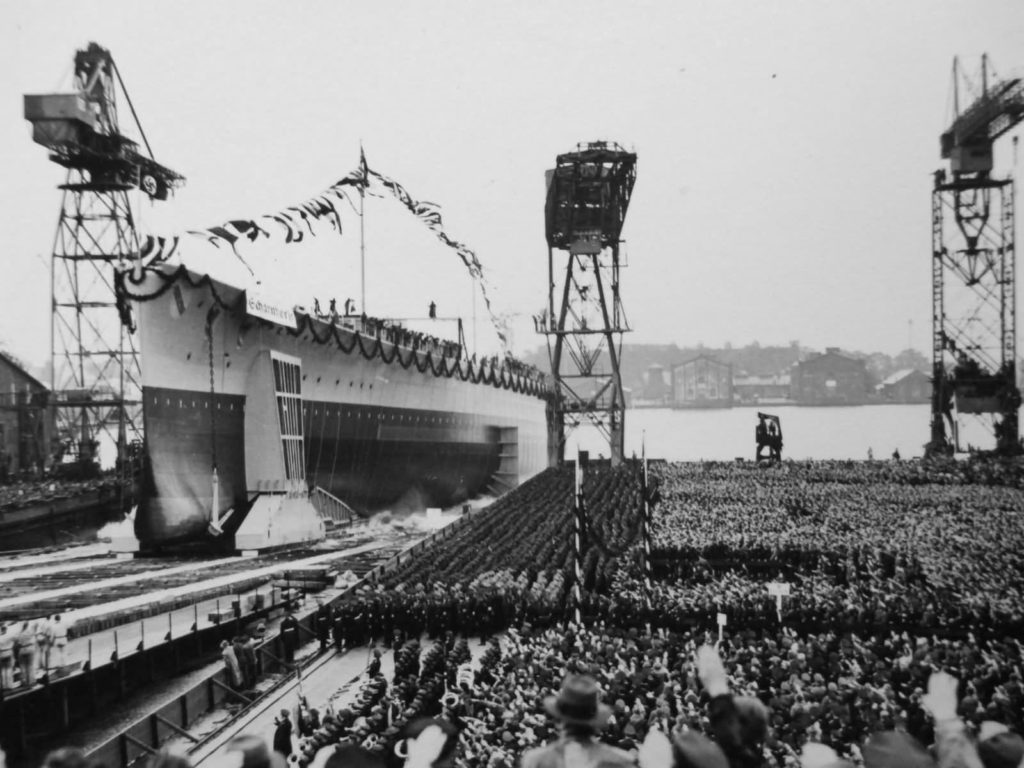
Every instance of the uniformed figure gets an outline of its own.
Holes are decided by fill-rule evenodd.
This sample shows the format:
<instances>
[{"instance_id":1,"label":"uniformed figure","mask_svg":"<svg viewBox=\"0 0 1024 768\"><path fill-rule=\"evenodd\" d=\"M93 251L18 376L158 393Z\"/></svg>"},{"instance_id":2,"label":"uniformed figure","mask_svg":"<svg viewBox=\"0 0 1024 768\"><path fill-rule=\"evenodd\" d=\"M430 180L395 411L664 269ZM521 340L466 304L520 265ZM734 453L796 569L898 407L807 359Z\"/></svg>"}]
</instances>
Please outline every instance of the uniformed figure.
<instances>
[{"instance_id":1,"label":"uniformed figure","mask_svg":"<svg viewBox=\"0 0 1024 768\"><path fill-rule=\"evenodd\" d=\"M68 641L68 629L67 625L61 621L61 616L58 614L53 617L52 627L53 639L53 656L51 660L56 668L62 668L66 663L66 659L65 652Z\"/></svg>"},{"instance_id":2,"label":"uniformed figure","mask_svg":"<svg viewBox=\"0 0 1024 768\"><path fill-rule=\"evenodd\" d=\"M321 599L317 597L317 610L314 619L315 626L320 645L321 651L326 651L329 641L332 622L332 609L330 605L325 605Z\"/></svg>"},{"instance_id":3,"label":"uniformed figure","mask_svg":"<svg viewBox=\"0 0 1024 768\"><path fill-rule=\"evenodd\" d=\"M294 661L294 656L299 644L299 625L290 608L281 624L280 631L283 649L284 660L291 665Z\"/></svg>"},{"instance_id":4,"label":"uniformed figure","mask_svg":"<svg viewBox=\"0 0 1024 768\"><path fill-rule=\"evenodd\" d=\"M7 625L0 625L0 690L5 691L12 689L14 687L13 678L13 672L15 660L14 645L15 647L15 638L13 633L9 633Z\"/></svg>"},{"instance_id":5,"label":"uniformed figure","mask_svg":"<svg viewBox=\"0 0 1024 768\"><path fill-rule=\"evenodd\" d=\"M37 648L38 649L35 631L29 621L25 621L16 639L16 657L21 676L21 686L30 687L36 683Z\"/></svg>"},{"instance_id":6,"label":"uniformed figure","mask_svg":"<svg viewBox=\"0 0 1024 768\"><path fill-rule=\"evenodd\" d=\"M332 637L336 651L340 653L343 649L345 642L345 606L339 606L334 612L332 623Z\"/></svg>"},{"instance_id":7,"label":"uniformed figure","mask_svg":"<svg viewBox=\"0 0 1024 768\"><path fill-rule=\"evenodd\" d=\"M50 659L54 636L50 620L45 616L37 620L36 625L36 641L38 649L38 664L45 675L50 668Z\"/></svg>"},{"instance_id":8,"label":"uniformed figure","mask_svg":"<svg viewBox=\"0 0 1024 768\"><path fill-rule=\"evenodd\" d=\"M244 636L239 639L235 646L236 652L242 672L244 687L248 690L255 688L257 676L257 657L255 651L255 642L252 636Z\"/></svg>"}]
</instances>

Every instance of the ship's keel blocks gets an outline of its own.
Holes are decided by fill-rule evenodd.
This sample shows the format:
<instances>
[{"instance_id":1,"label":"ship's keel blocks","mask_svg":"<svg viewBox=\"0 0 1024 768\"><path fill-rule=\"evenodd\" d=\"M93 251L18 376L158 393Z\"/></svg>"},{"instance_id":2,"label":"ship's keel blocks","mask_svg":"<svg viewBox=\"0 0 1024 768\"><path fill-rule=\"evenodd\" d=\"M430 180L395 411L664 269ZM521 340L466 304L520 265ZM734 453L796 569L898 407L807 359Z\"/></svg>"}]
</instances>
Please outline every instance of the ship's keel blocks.
<instances>
[{"instance_id":1,"label":"ship's keel blocks","mask_svg":"<svg viewBox=\"0 0 1024 768\"><path fill-rule=\"evenodd\" d=\"M129 558L140 551L140 544L138 539L133 537L117 537L111 539L111 550L119 556L125 555Z\"/></svg>"},{"instance_id":2,"label":"ship's keel blocks","mask_svg":"<svg viewBox=\"0 0 1024 768\"><path fill-rule=\"evenodd\" d=\"M234 548L239 551L264 550L285 545L320 540L326 536L325 525L306 494L286 493L263 493L255 501L234 536Z\"/></svg>"}]
</instances>

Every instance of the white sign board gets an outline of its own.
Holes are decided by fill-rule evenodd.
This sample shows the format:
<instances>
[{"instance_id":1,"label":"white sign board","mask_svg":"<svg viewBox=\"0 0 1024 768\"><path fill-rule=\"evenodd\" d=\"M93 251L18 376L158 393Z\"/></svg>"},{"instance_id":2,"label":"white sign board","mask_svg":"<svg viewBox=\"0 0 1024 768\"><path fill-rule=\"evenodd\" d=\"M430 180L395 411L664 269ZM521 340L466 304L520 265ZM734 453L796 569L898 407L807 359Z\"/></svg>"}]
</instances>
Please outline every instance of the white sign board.
<instances>
[{"instance_id":1,"label":"white sign board","mask_svg":"<svg viewBox=\"0 0 1024 768\"><path fill-rule=\"evenodd\" d=\"M791 592L791 585L787 582L772 582L767 585L768 595L777 597L780 596L790 596Z\"/></svg>"},{"instance_id":2,"label":"white sign board","mask_svg":"<svg viewBox=\"0 0 1024 768\"><path fill-rule=\"evenodd\" d=\"M246 291L246 313L252 316L295 329L298 327L295 311L282 302L273 300L253 291Z\"/></svg>"},{"instance_id":3,"label":"white sign board","mask_svg":"<svg viewBox=\"0 0 1024 768\"><path fill-rule=\"evenodd\" d=\"M717 622L719 627L725 626L727 623L727 617L725 613L717 613Z\"/></svg>"}]
</instances>

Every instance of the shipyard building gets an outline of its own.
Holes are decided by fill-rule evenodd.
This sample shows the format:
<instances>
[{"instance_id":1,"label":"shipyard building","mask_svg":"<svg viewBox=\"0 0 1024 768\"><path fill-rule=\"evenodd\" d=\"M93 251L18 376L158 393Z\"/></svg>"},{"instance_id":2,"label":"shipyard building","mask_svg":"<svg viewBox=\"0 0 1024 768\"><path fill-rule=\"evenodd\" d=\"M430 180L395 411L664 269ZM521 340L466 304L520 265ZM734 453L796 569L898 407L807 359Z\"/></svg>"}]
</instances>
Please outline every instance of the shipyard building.
<instances>
[{"instance_id":1,"label":"shipyard building","mask_svg":"<svg viewBox=\"0 0 1024 768\"><path fill-rule=\"evenodd\" d=\"M866 403L868 399L867 371L864 361L840 354L838 348L829 347L825 353L816 355L794 366L791 379L791 398L800 405L858 405Z\"/></svg>"},{"instance_id":2,"label":"shipyard building","mask_svg":"<svg viewBox=\"0 0 1024 768\"><path fill-rule=\"evenodd\" d=\"M791 375L787 373L776 373L768 375L746 375L733 377L733 391L737 403L746 405L769 404L791 404Z\"/></svg>"},{"instance_id":3,"label":"shipyard building","mask_svg":"<svg viewBox=\"0 0 1024 768\"><path fill-rule=\"evenodd\" d=\"M932 390L931 376L921 371L910 369L895 372L878 385L877 391L880 401L884 403L909 404L930 402Z\"/></svg>"},{"instance_id":4,"label":"shipyard building","mask_svg":"<svg viewBox=\"0 0 1024 768\"><path fill-rule=\"evenodd\" d=\"M704 354L672 367L672 407L683 408L712 408L731 407L733 399L733 387L732 366Z\"/></svg>"},{"instance_id":5,"label":"shipyard building","mask_svg":"<svg viewBox=\"0 0 1024 768\"><path fill-rule=\"evenodd\" d=\"M52 428L52 409L48 407L49 389L25 370L23 366L0 351L0 483L23 472L38 470L44 466L49 455L48 447Z\"/></svg>"}]
</instances>

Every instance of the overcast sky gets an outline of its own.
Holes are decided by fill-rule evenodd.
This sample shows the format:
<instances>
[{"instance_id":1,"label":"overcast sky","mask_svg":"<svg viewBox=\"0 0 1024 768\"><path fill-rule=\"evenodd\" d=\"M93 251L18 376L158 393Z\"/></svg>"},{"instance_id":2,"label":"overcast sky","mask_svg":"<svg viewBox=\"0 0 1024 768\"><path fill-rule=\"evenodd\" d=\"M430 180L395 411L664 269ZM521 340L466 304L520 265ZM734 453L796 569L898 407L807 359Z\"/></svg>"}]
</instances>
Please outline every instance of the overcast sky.
<instances>
[{"instance_id":1,"label":"overcast sky","mask_svg":"<svg viewBox=\"0 0 1024 768\"><path fill-rule=\"evenodd\" d=\"M628 268L623 271L622 294L634 341L708 345L788 342L894 353L907 346L910 320L914 347L928 349L930 328L930 192L932 171L939 167L938 136L948 120L951 60L957 53L972 70L986 51L1003 77L1024 67L1024 2L930 0L721 2L252 2L1 2L0 39L0 341L21 358L39 364L49 356L48 272L62 173L33 142L22 114L22 94L68 89L73 51L94 40L112 51L158 159L188 177L187 185L168 203L141 203L141 226L164 234L272 212L315 194L356 166L361 140L371 166L403 183L414 196L442 204L448 233L475 249L495 287L499 310L523 313L514 341L520 352L539 343L527 318L546 303L543 171L578 141L612 139L638 152L638 180L624 230ZM421 316L435 299L441 314L472 314L472 288L456 256L389 200L367 202L367 310L378 316ZM286 246L251 256L275 292L308 303L314 297L359 298L358 225L349 211L343 238L324 230L312 248ZM226 258L196 243L190 263ZM1012 170L1009 136L996 153L1001 169Z\"/></svg>"}]
</instances>

